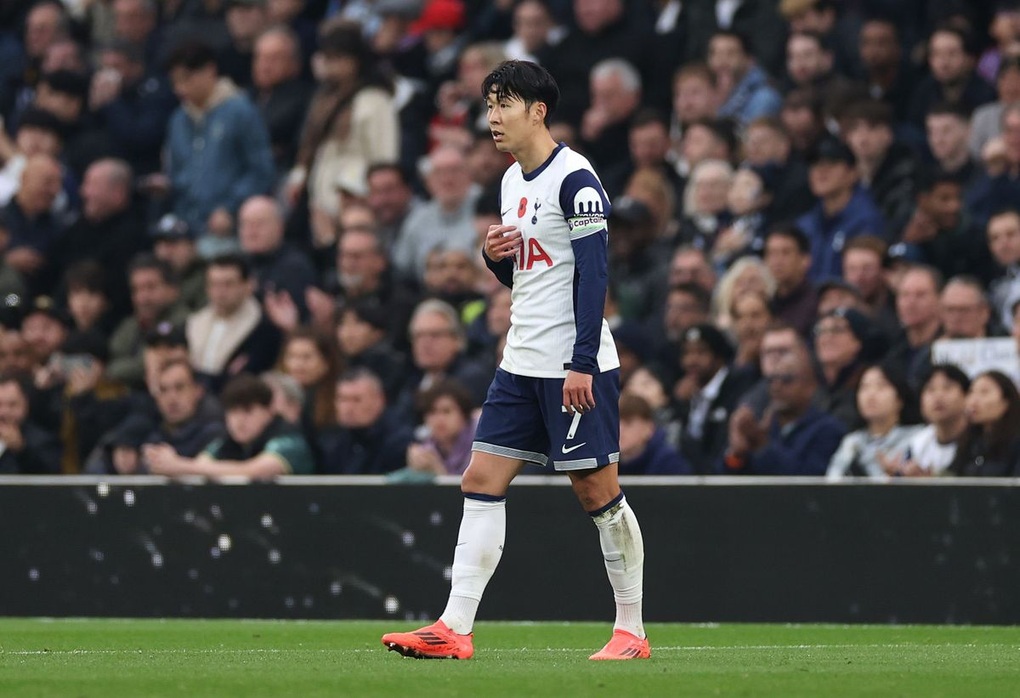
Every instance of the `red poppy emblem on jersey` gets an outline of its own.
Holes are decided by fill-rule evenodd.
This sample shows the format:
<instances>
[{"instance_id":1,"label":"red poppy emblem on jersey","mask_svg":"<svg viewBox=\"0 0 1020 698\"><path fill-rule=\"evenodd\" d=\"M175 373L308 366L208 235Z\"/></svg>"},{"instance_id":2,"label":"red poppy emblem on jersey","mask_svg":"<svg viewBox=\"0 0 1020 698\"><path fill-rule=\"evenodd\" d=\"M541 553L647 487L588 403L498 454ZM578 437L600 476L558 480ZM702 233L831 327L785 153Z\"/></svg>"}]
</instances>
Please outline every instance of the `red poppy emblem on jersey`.
<instances>
[{"instance_id":1,"label":"red poppy emblem on jersey","mask_svg":"<svg viewBox=\"0 0 1020 698\"><path fill-rule=\"evenodd\" d=\"M528 201L526 197L522 197L520 201L518 209L517 214L519 218L523 217L527 211Z\"/></svg>"}]
</instances>

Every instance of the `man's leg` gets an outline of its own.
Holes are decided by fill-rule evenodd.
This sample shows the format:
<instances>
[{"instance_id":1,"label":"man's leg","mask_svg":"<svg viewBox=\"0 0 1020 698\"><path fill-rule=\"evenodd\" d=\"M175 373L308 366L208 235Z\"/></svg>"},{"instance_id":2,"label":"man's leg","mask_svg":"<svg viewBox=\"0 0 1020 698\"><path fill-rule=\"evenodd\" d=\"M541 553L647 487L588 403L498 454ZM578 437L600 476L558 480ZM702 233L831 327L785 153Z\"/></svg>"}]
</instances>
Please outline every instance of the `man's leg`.
<instances>
[{"instance_id":1,"label":"man's leg","mask_svg":"<svg viewBox=\"0 0 1020 698\"><path fill-rule=\"evenodd\" d=\"M477 609L486 585L497 567L502 554L506 529L505 496L510 483L523 467L523 460L475 451L462 480L461 489L465 496L464 510L454 554L451 590L446 608L437 623L410 633L388 633L381 640L390 649L416 658L470 658L473 653L471 634Z\"/></svg>"},{"instance_id":2,"label":"man's leg","mask_svg":"<svg viewBox=\"0 0 1020 698\"><path fill-rule=\"evenodd\" d=\"M643 658L650 656L650 650L645 635L642 617L643 565L644 560L643 541L637 519L619 488L616 463L597 470L572 471L568 473L576 495L597 526L609 580L613 589L616 606L616 616L613 639L600 652L593 655L591 659L620 659Z\"/></svg>"},{"instance_id":3,"label":"man's leg","mask_svg":"<svg viewBox=\"0 0 1020 698\"><path fill-rule=\"evenodd\" d=\"M440 618L454 632L462 635L471 634L478 606L485 588L500 561L505 540L506 522L505 502L508 486L523 466L523 461L476 451L472 455L471 461L463 476L461 488L465 498L464 507L452 569L451 591L446 608Z\"/></svg>"}]
</instances>

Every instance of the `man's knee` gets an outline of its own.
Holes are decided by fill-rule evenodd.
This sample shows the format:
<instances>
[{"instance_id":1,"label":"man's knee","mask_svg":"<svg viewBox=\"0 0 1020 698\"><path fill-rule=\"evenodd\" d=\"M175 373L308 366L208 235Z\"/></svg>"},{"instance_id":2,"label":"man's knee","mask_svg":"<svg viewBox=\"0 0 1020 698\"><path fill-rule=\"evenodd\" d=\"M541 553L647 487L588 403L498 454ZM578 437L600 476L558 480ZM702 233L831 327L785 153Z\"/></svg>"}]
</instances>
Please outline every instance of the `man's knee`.
<instances>
[{"instance_id":1,"label":"man's knee","mask_svg":"<svg viewBox=\"0 0 1020 698\"><path fill-rule=\"evenodd\" d=\"M504 496L511 482L524 464L520 461L477 451L472 454L471 462L462 477L461 489L464 494L483 494L497 496Z\"/></svg>"}]
</instances>

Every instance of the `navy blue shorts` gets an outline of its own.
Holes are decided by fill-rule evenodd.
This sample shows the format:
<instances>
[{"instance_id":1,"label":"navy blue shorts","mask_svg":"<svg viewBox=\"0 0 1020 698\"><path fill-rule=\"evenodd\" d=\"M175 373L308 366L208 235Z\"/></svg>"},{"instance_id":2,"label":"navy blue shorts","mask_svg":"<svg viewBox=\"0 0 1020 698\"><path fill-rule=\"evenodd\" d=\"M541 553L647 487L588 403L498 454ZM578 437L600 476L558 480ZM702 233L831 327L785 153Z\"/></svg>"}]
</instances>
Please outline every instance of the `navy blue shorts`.
<instances>
[{"instance_id":1,"label":"navy blue shorts","mask_svg":"<svg viewBox=\"0 0 1020 698\"><path fill-rule=\"evenodd\" d=\"M520 376L498 368L481 411L472 450L532 462L544 466L552 459L556 471L591 469L619 462L619 369L593 376L593 392L596 405L591 412L570 415L562 405L563 378L539 378Z\"/></svg>"}]
</instances>

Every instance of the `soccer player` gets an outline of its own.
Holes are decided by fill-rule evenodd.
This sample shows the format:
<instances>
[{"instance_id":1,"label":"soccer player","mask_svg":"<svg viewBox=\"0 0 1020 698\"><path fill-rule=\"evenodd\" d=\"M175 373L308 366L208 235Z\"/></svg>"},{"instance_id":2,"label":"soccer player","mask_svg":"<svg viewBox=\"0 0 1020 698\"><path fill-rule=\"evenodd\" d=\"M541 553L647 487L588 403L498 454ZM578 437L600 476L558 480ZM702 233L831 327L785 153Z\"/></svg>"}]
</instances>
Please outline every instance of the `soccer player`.
<instances>
[{"instance_id":1,"label":"soccer player","mask_svg":"<svg viewBox=\"0 0 1020 698\"><path fill-rule=\"evenodd\" d=\"M619 457L619 364L614 342L603 314L607 284L608 198L588 160L552 138L547 127L560 93L550 73L528 61L508 61L498 65L482 84L490 130L498 150L511 153L516 161L503 176L501 192L502 225L490 226L484 244L484 261L502 283L512 289L511 323L503 356L483 406L468 469L463 474L464 511L454 555L452 587L446 608L437 622L414 632L385 634L381 641L390 649L415 658L469 658L473 655L472 629L480 598L502 555L506 526L505 497L511 482L527 462L547 465L551 455L554 468L567 473L577 497L597 528L617 611L613 637L592 659L624 660L651 656L642 621L643 542L637 520L620 489L616 470Z\"/></svg>"}]
</instances>

